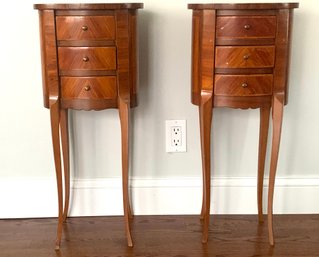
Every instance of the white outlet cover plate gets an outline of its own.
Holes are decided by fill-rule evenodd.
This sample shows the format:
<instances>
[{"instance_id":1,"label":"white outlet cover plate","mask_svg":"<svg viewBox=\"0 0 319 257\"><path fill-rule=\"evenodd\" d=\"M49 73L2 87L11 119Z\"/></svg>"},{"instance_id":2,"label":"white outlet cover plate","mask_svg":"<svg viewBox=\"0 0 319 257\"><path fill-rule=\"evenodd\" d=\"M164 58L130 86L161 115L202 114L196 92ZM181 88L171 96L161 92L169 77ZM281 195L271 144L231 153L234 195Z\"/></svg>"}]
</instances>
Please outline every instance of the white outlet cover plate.
<instances>
[{"instance_id":1,"label":"white outlet cover plate","mask_svg":"<svg viewBox=\"0 0 319 257\"><path fill-rule=\"evenodd\" d=\"M166 123L166 152L186 152L186 144L187 146L186 137L186 120L166 120L165 125ZM171 132L173 127L180 127L181 129L181 143L182 141L181 145L177 146L173 144L172 143L172 132Z\"/></svg>"}]
</instances>

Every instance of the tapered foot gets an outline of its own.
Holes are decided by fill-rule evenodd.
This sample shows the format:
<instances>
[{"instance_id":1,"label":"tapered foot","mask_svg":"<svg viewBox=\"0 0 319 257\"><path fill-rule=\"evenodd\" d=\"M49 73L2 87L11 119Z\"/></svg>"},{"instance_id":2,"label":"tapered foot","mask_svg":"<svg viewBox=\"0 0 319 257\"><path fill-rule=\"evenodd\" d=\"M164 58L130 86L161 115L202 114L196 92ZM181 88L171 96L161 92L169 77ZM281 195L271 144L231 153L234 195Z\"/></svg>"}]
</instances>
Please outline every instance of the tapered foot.
<instances>
[{"instance_id":1,"label":"tapered foot","mask_svg":"<svg viewBox=\"0 0 319 257\"><path fill-rule=\"evenodd\" d=\"M204 244L208 242L208 237L209 225L209 221L210 217L208 216L204 216L203 223L203 228L202 239L202 243L204 243Z\"/></svg>"},{"instance_id":2,"label":"tapered foot","mask_svg":"<svg viewBox=\"0 0 319 257\"><path fill-rule=\"evenodd\" d=\"M128 247L132 247L134 246L133 244L132 235L131 237L130 227L128 227L130 226L126 227L126 231L129 231L126 236L127 236L127 241ZM129 221L126 221L126 224L129 224Z\"/></svg>"},{"instance_id":3,"label":"tapered foot","mask_svg":"<svg viewBox=\"0 0 319 257\"><path fill-rule=\"evenodd\" d=\"M55 245L55 250L58 251L60 250L60 242L56 242Z\"/></svg>"}]
</instances>

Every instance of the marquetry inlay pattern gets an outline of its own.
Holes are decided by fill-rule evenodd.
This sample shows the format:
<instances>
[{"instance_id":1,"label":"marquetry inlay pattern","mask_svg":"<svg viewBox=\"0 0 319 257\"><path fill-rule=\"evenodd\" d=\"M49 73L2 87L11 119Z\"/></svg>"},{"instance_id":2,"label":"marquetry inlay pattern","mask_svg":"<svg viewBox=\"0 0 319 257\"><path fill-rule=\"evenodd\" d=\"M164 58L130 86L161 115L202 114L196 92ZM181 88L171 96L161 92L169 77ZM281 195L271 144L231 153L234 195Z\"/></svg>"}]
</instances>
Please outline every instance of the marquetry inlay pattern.
<instances>
[{"instance_id":1,"label":"marquetry inlay pattern","mask_svg":"<svg viewBox=\"0 0 319 257\"><path fill-rule=\"evenodd\" d=\"M33 7L39 11L42 66L43 92L44 106L50 109L52 140L58 191L58 224L55 248L59 251L62 238L63 224L68 216L70 192L70 176L68 114L68 109L83 110L102 110L110 108L118 108L121 128L122 162L122 180L124 219L128 246L133 246L129 220L132 216L129 197L129 154L130 108L137 106L137 45L136 41L137 9L142 8L143 4L138 3L98 4L37 4Z\"/></svg>"},{"instance_id":2,"label":"marquetry inlay pattern","mask_svg":"<svg viewBox=\"0 0 319 257\"><path fill-rule=\"evenodd\" d=\"M202 240L205 244L208 239L208 232L210 215L211 165L211 128L213 108L218 107L224 107L245 109L260 108L260 121L257 186L258 220L263 222L263 185L270 112L272 111L272 123L273 127L268 196L268 227L270 244L274 246L273 225L273 200L275 179L278 157L284 104L287 104L288 94L288 76L293 9L298 7L298 3L277 3L269 4L251 3L247 4L189 4L188 8L193 10L192 39L192 103L199 106L201 148L203 179L203 192L201 216L203 220L203 233Z\"/></svg>"}]
</instances>

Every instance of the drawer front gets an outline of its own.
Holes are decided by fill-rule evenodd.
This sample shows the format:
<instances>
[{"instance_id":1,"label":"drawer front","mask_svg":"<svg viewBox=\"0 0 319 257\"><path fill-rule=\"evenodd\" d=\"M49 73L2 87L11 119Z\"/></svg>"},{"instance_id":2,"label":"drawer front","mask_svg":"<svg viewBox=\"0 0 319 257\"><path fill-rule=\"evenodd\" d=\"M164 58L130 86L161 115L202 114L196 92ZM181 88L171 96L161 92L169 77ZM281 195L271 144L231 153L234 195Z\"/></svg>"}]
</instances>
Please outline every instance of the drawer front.
<instances>
[{"instance_id":1,"label":"drawer front","mask_svg":"<svg viewBox=\"0 0 319 257\"><path fill-rule=\"evenodd\" d=\"M117 97L116 76L101 76L97 77L61 77L61 91L62 99L76 99L81 100L88 99L92 100L103 99L114 99Z\"/></svg>"},{"instance_id":2,"label":"drawer front","mask_svg":"<svg viewBox=\"0 0 319 257\"><path fill-rule=\"evenodd\" d=\"M221 47L216 47L216 52L215 67L218 68L270 68L274 66L275 50L275 46L241 47L224 46L226 47L219 46Z\"/></svg>"},{"instance_id":3,"label":"drawer front","mask_svg":"<svg viewBox=\"0 0 319 257\"><path fill-rule=\"evenodd\" d=\"M276 30L276 16L223 16L221 17L217 17L217 26L216 37L219 38L275 38Z\"/></svg>"},{"instance_id":4,"label":"drawer front","mask_svg":"<svg viewBox=\"0 0 319 257\"><path fill-rule=\"evenodd\" d=\"M111 40L115 39L115 23L114 16L56 16L57 38L59 40Z\"/></svg>"},{"instance_id":5,"label":"drawer front","mask_svg":"<svg viewBox=\"0 0 319 257\"><path fill-rule=\"evenodd\" d=\"M230 96L257 96L272 95L273 75L268 74L264 75L215 75L215 79L214 92L215 95Z\"/></svg>"},{"instance_id":6,"label":"drawer front","mask_svg":"<svg viewBox=\"0 0 319 257\"><path fill-rule=\"evenodd\" d=\"M116 47L58 47L59 67L60 70L116 70Z\"/></svg>"}]
</instances>

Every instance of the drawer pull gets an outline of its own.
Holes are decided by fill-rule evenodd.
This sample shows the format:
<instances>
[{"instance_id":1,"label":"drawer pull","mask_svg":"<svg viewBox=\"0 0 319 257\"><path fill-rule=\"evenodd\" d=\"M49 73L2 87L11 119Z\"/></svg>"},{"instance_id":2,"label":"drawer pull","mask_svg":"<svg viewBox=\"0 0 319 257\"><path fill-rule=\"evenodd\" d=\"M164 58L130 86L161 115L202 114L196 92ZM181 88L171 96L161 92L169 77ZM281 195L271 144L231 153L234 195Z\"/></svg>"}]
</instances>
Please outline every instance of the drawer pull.
<instances>
[{"instance_id":1,"label":"drawer pull","mask_svg":"<svg viewBox=\"0 0 319 257\"><path fill-rule=\"evenodd\" d=\"M248 87L248 84L245 82L240 85L244 88Z\"/></svg>"},{"instance_id":2,"label":"drawer pull","mask_svg":"<svg viewBox=\"0 0 319 257\"><path fill-rule=\"evenodd\" d=\"M90 85L88 85L84 87L85 92L86 91L89 91L91 89Z\"/></svg>"},{"instance_id":3,"label":"drawer pull","mask_svg":"<svg viewBox=\"0 0 319 257\"><path fill-rule=\"evenodd\" d=\"M87 31L88 30L88 26L82 26L82 31Z\"/></svg>"},{"instance_id":4,"label":"drawer pull","mask_svg":"<svg viewBox=\"0 0 319 257\"><path fill-rule=\"evenodd\" d=\"M252 27L248 24L246 24L245 26L244 24L244 29L248 30Z\"/></svg>"},{"instance_id":5,"label":"drawer pull","mask_svg":"<svg viewBox=\"0 0 319 257\"><path fill-rule=\"evenodd\" d=\"M90 59L86 56L85 57L84 56L82 60L84 61L82 62L88 62L89 60Z\"/></svg>"},{"instance_id":6,"label":"drawer pull","mask_svg":"<svg viewBox=\"0 0 319 257\"><path fill-rule=\"evenodd\" d=\"M244 60L248 60L250 56L248 55L244 55L243 58Z\"/></svg>"}]
</instances>

